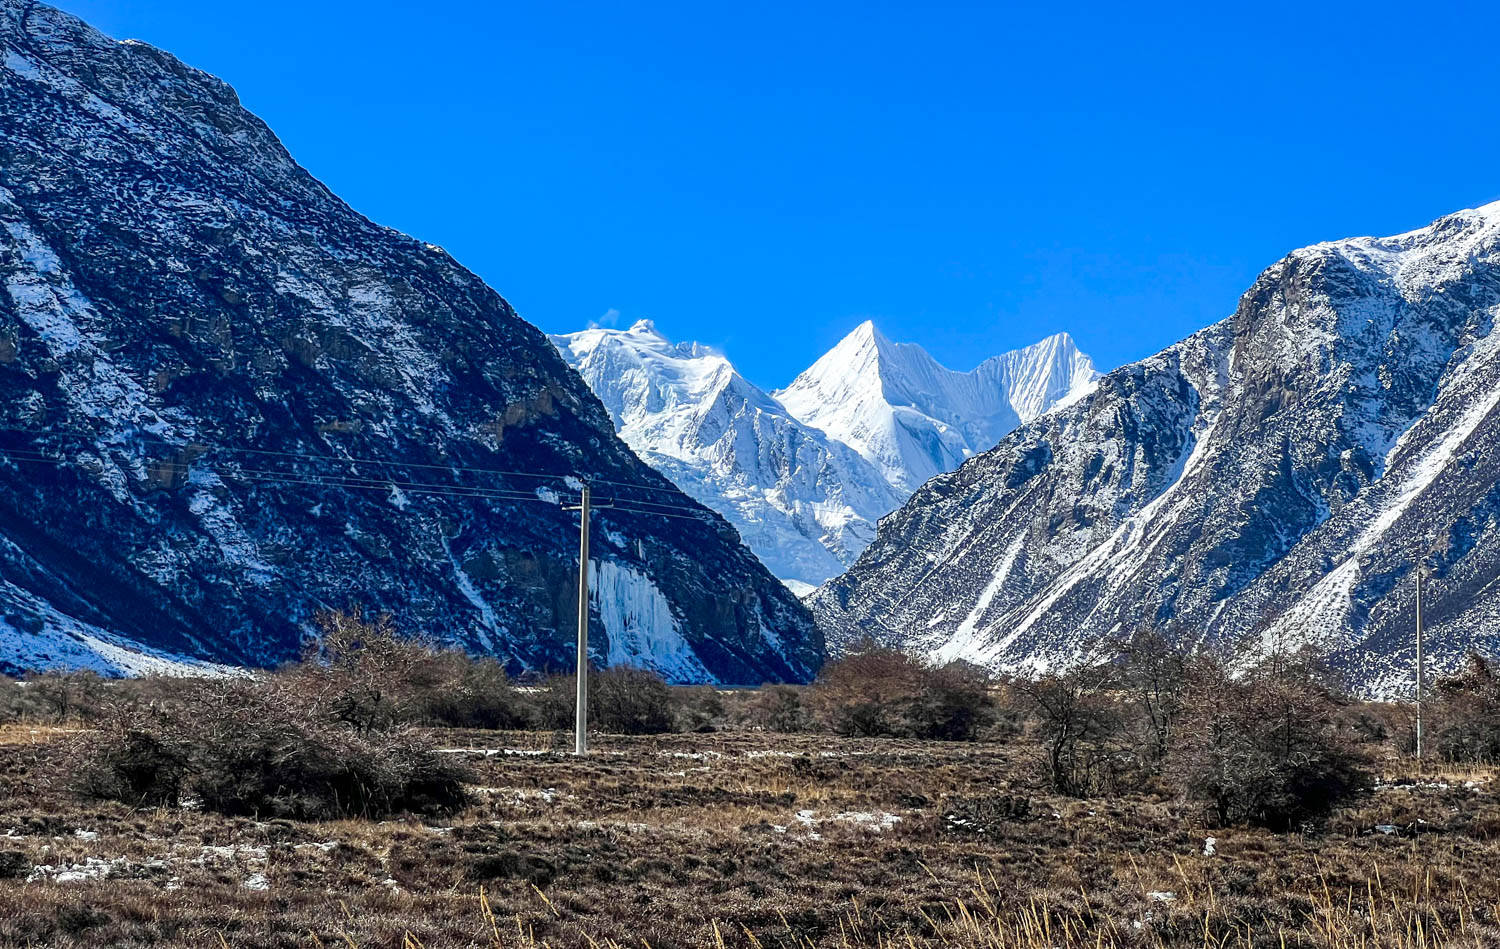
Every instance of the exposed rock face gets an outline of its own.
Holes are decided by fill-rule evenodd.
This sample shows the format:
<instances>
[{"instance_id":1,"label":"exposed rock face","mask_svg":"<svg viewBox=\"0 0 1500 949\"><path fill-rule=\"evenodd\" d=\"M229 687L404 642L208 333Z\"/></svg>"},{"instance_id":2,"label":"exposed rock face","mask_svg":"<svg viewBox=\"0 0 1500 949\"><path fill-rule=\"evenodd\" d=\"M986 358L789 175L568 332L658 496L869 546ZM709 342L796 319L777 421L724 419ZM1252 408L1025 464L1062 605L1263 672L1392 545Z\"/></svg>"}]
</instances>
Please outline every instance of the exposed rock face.
<instances>
[{"instance_id":1,"label":"exposed rock face","mask_svg":"<svg viewBox=\"0 0 1500 949\"><path fill-rule=\"evenodd\" d=\"M143 43L118 43L48 6L0 0L0 384L0 667L76 664L128 672L183 658L238 664L268 664L294 655L319 604L390 610L406 628L504 658L519 669L570 665L578 519L556 504L584 474L621 505L595 514L595 643L600 660L649 665L678 680L806 680L822 662L822 642L804 607L755 560L725 523L675 490L616 439L608 414L541 333L520 319L502 298L440 249L368 222L301 169L225 84Z\"/></svg>"},{"instance_id":2,"label":"exposed rock face","mask_svg":"<svg viewBox=\"0 0 1500 949\"><path fill-rule=\"evenodd\" d=\"M1333 660L1370 694L1396 694L1410 688L1413 568L1424 559L1434 571L1427 599L1428 648L1439 667L1456 663L1471 646L1495 646L1500 624L1500 346L1493 324L1500 307L1500 204L1445 217L1427 228L1390 238L1339 241L1298 250L1263 273L1230 318L1152 357L1109 374L1081 401L1021 427L991 451L922 487L902 510L883 521L876 541L854 567L816 593L813 606L834 640L868 635L938 658L965 658L1006 670L1033 672L1065 666L1103 642L1149 627L1163 628L1193 645L1262 649L1308 642L1333 650Z\"/></svg>"}]
</instances>

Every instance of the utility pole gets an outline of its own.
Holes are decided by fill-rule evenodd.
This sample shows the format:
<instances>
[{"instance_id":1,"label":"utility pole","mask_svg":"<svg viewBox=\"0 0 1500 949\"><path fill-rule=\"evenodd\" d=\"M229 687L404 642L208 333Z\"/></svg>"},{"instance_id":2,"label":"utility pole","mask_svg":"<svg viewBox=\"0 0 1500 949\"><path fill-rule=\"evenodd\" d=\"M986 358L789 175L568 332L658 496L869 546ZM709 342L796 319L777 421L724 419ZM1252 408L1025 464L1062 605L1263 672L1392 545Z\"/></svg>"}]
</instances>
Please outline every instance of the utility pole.
<instances>
[{"instance_id":1,"label":"utility pole","mask_svg":"<svg viewBox=\"0 0 1500 949\"><path fill-rule=\"evenodd\" d=\"M589 547L590 513L593 508L590 485L586 481L581 484L579 505L562 505L564 510L576 510L580 512L580 561L578 586L575 727L575 755L587 755L587 715L589 662L588 652L589 592ZM613 507L613 502L598 506L604 510Z\"/></svg>"},{"instance_id":2,"label":"utility pole","mask_svg":"<svg viewBox=\"0 0 1500 949\"><path fill-rule=\"evenodd\" d=\"M1416 754L1420 774L1423 762L1423 689L1424 683L1423 650L1422 587L1426 567L1419 563L1416 570L1415 621L1416 652L1415 657L1415 695L1416 717L1415 726Z\"/></svg>"},{"instance_id":3,"label":"utility pole","mask_svg":"<svg viewBox=\"0 0 1500 949\"><path fill-rule=\"evenodd\" d=\"M575 730L575 755L585 755L587 751L587 700L589 663L588 648L589 599L588 594L589 568L590 487L586 481L581 488L580 562L578 592Z\"/></svg>"}]
</instances>

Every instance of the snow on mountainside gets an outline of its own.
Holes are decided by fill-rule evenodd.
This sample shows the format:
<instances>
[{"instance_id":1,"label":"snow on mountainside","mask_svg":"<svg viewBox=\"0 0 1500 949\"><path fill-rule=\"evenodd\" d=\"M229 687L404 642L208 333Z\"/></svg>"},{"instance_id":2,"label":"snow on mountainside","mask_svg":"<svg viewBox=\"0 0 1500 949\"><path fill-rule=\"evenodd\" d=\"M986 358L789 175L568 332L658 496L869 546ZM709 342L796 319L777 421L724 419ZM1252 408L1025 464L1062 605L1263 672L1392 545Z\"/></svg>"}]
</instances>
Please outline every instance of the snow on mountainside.
<instances>
[{"instance_id":1,"label":"snow on mountainside","mask_svg":"<svg viewBox=\"0 0 1500 949\"><path fill-rule=\"evenodd\" d=\"M118 672L272 664L297 654L317 608L356 605L392 613L401 627L503 659L515 670L572 668L577 517L557 504L582 476L609 481L622 502L595 515L593 644L601 661L646 664L672 679L747 683L811 678L823 660L822 640L804 606L757 561L722 520L681 494L615 437L609 415L543 335L444 251L366 221L305 172L227 85L143 43L114 41L50 6L0 0L0 579L0 671L65 664ZM645 501L664 501L689 517L660 517Z\"/></svg>"},{"instance_id":2,"label":"snow on mountainside","mask_svg":"<svg viewBox=\"0 0 1500 949\"><path fill-rule=\"evenodd\" d=\"M873 538L876 521L904 499L857 453L794 420L780 404L743 378L724 357L696 343L672 344L646 320L626 330L596 329L552 337L554 342L606 405L622 438L646 461L696 499L725 516L774 574L807 590L843 570Z\"/></svg>"},{"instance_id":3,"label":"snow on mountainside","mask_svg":"<svg viewBox=\"0 0 1500 949\"><path fill-rule=\"evenodd\" d=\"M595 329L553 337L553 341L604 402L625 442L693 497L725 516L769 568L795 588L809 589L844 570L873 539L877 520L899 506L923 471L951 468L969 452L993 444L1021 418L1031 418L1086 389L1097 374L1066 336L1056 336L1028 348L991 359L970 374L944 370L918 346L888 344L867 322L798 380L833 378L864 350L870 362L839 381L854 383L850 388L799 389L798 396L828 427L803 423L787 407L743 378L723 356L695 343L672 344L645 320L627 330ZM892 466L879 463L880 434L837 425L838 419L893 416L889 397L923 409L901 409L903 439L887 441L900 452L921 438L943 450ZM848 445L838 436L854 433ZM841 400L822 406L816 399Z\"/></svg>"},{"instance_id":4,"label":"snow on mountainside","mask_svg":"<svg viewBox=\"0 0 1500 949\"><path fill-rule=\"evenodd\" d=\"M889 342L868 320L775 396L795 418L847 444L880 469L891 483L908 494L936 474L951 470L973 455L990 448L1018 425L1086 394L1099 375L1066 333L1054 335L1031 346L988 359L971 372L957 372L943 367L919 346Z\"/></svg>"},{"instance_id":5,"label":"snow on mountainside","mask_svg":"<svg viewBox=\"0 0 1500 949\"><path fill-rule=\"evenodd\" d=\"M1434 571L1425 612L1430 653L1438 667L1453 666L1470 648L1500 646L1500 336L1500 203L1393 237L1335 241L1298 250L1263 272L1231 317L1144 361L1113 371L1079 402L1019 428L991 451L930 482L882 524L876 540L850 571L821 588L811 602L830 636L841 643L866 634L937 659L963 658L1018 673L1066 666L1102 642L1155 626L1193 645L1262 650L1276 645L1317 644L1367 693L1389 695L1410 687L1413 568L1422 560Z\"/></svg>"}]
</instances>

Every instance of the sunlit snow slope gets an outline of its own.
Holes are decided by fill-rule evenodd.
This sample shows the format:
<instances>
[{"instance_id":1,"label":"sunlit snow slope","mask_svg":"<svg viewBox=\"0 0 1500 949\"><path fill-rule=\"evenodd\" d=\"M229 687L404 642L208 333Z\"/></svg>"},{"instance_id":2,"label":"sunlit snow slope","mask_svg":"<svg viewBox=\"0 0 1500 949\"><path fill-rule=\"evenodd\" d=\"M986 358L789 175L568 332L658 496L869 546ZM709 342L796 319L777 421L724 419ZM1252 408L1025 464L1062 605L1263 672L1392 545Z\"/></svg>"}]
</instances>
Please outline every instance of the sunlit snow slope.
<instances>
[{"instance_id":1,"label":"sunlit snow slope","mask_svg":"<svg viewBox=\"0 0 1500 949\"><path fill-rule=\"evenodd\" d=\"M990 358L968 373L943 367L918 345L891 342L868 320L775 396L793 417L848 445L880 469L891 483L908 494L936 474L951 470L973 455L990 448L1018 425L1085 394L1098 377L1090 358L1079 352L1068 333L1057 334L1025 348Z\"/></svg>"},{"instance_id":2,"label":"sunlit snow slope","mask_svg":"<svg viewBox=\"0 0 1500 949\"><path fill-rule=\"evenodd\" d=\"M875 522L905 499L870 463L848 447L797 421L776 401L743 378L723 356L695 343L672 344L644 320L626 330L594 329L552 338L568 361L579 371L611 413L621 437L647 461L692 496L725 516L773 573L808 590L844 569L873 538Z\"/></svg>"}]
</instances>

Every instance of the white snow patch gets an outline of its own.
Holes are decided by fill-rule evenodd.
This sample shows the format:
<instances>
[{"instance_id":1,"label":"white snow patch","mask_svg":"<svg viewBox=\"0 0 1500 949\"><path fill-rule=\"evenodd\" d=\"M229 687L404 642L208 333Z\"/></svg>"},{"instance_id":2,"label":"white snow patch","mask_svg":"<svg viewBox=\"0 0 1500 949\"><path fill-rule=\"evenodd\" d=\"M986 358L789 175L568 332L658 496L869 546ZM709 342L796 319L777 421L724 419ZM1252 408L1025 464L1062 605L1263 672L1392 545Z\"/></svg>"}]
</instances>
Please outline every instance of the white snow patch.
<instances>
[{"instance_id":1,"label":"white snow patch","mask_svg":"<svg viewBox=\"0 0 1500 949\"><path fill-rule=\"evenodd\" d=\"M712 682L716 680L703 665L683 636L669 602L648 576L627 565L611 560L590 560L590 598L608 638L607 665L631 665L652 669L671 682Z\"/></svg>"}]
</instances>

